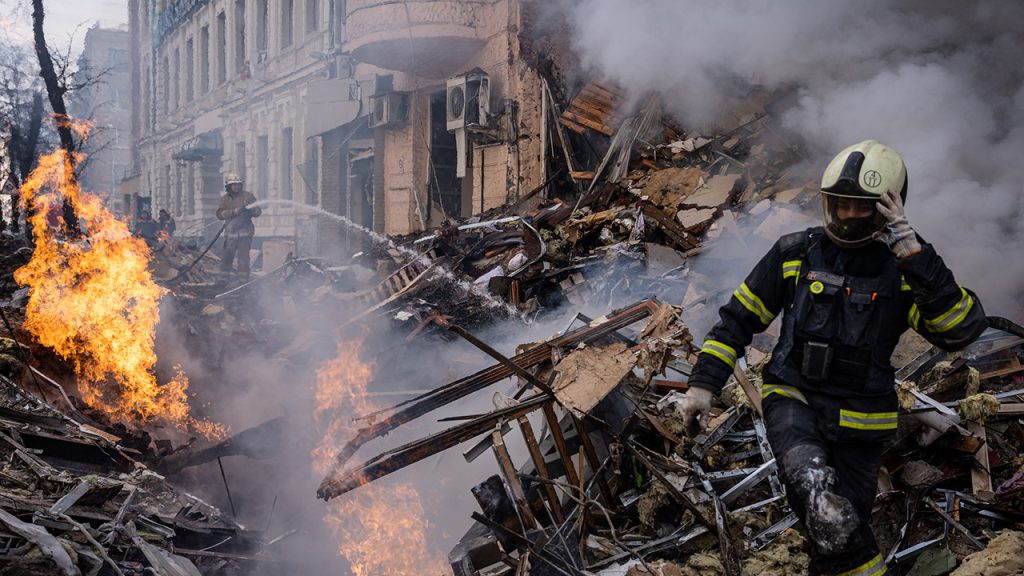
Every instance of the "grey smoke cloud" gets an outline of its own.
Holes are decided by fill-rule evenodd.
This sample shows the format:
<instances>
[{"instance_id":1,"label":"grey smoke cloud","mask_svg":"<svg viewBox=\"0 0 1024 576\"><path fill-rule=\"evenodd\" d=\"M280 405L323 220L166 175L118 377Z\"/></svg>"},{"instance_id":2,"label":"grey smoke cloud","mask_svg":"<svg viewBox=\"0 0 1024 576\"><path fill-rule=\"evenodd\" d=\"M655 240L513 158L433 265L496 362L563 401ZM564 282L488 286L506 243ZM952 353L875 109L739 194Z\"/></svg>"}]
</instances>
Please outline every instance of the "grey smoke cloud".
<instances>
[{"instance_id":1,"label":"grey smoke cloud","mask_svg":"<svg viewBox=\"0 0 1024 576\"><path fill-rule=\"evenodd\" d=\"M573 45L585 65L637 94L650 89L659 92L670 110L691 128L708 124L733 101L740 99L753 87L798 91L795 103L781 113L781 124L804 140L809 160L794 173L817 179L828 158L847 145L866 138L875 138L900 150L909 165L910 185L907 213L912 225L940 251L961 282L979 292L990 314L1018 315L1024 268L1010 263L1024 248L1021 199L1024 188L1024 86L1019 63L1024 55L1024 36L1019 29L1024 6L1011 0L966 3L943 1L886 2L879 0L844 2L793 0L782 2L703 2L584 0L563 5L574 24Z\"/></svg>"}]
</instances>

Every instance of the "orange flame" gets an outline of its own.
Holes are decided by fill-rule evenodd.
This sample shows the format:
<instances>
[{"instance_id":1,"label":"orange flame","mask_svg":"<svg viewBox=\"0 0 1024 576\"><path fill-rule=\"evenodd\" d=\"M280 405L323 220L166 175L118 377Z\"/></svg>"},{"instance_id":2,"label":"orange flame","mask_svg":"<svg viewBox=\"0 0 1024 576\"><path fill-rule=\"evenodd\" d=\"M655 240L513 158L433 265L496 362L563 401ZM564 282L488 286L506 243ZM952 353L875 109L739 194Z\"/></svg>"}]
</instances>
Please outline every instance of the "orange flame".
<instances>
[{"instance_id":1,"label":"orange flame","mask_svg":"<svg viewBox=\"0 0 1024 576\"><path fill-rule=\"evenodd\" d=\"M390 483L386 485L379 482L365 485L329 502L325 520L336 538L340 552L349 562L355 576L399 576L451 574L441 555L427 544L428 523L418 491L410 483ZM326 474L332 467L338 448L355 430L351 417L374 409L366 394L373 368L360 359L361 342L339 343L337 357L325 363L317 372L315 421L323 428L323 438L313 452L314 470L319 475Z\"/></svg>"},{"instance_id":2,"label":"orange flame","mask_svg":"<svg viewBox=\"0 0 1024 576\"><path fill-rule=\"evenodd\" d=\"M165 291L154 283L147 267L150 253L144 241L131 235L125 223L116 220L97 196L79 191L68 156L60 150L40 158L39 164L20 189L23 199L35 207L30 216L35 244L31 260L13 275L17 282L30 288L24 326L42 344L74 364L79 392L86 404L105 413L114 422L145 424L157 419L213 437L225 436L228 430L219 424L193 419L189 414L187 377L179 368L173 380L160 386L153 372L157 358L154 348L159 302ZM71 204L88 235L81 238L64 237L54 218L65 198ZM87 128L76 124L75 129L83 132ZM75 155L76 164L82 161L81 155Z\"/></svg>"}]
</instances>

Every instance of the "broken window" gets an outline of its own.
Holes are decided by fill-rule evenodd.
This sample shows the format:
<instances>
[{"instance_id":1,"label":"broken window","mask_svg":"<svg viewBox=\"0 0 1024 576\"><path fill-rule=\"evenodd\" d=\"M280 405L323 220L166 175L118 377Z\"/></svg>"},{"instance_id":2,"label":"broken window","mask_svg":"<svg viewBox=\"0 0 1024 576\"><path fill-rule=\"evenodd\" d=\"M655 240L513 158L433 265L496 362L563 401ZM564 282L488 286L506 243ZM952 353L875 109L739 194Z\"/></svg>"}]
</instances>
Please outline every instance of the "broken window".
<instances>
[{"instance_id":1,"label":"broken window","mask_svg":"<svg viewBox=\"0 0 1024 576\"><path fill-rule=\"evenodd\" d=\"M258 141L257 158L257 175L258 179L257 188L257 196L261 199L267 199L269 187L268 185L269 171L269 146L268 137L264 135L259 137Z\"/></svg>"},{"instance_id":2,"label":"broken window","mask_svg":"<svg viewBox=\"0 0 1024 576\"><path fill-rule=\"evenodd\" d=\"M293 184L292 176L293 164L293 129L289 127L282 130L281 141L281 175L280 190L281 198L286 199L293 199L293 194L292 186Z\"/></svg>"},{"instance_id":3,"label":"broken window","mask_svg":"<svg viewBox=\"0 0 1024 576\"><path fill-rule=\"evenodd\" d=\"M227 41L226 16L224 12L220 12L217 17L216 33L217 51L217 84L220 85L226 81L227 51Z\"/></svg>"},{"instance_id":4,"label":"broken window","mask_svg":"<svg viewBox=\"0 0 1024 576\"><path fill-rule=\"evenodd\" d=\"M446 106L447 96L445 90L440 90L431 95L430 148L428 181L431 203L440 205L445 218L461 216L462 200L462 188L460 180L457 176L457 152L455 135L447 130Z\"/></svg>"},{"instance_id":5,"label":"broken window","mask_svg":"<svg viewBox=\"0 0 1024 576\"><path fill-rule=\"evenodd\" d=\"M201 91L204 94L209 91L210 83L210 37L209 26L203 26L200 31L201 69L200 77Z\"/></svg>"},{"instance_id":6,"label":"broken window","mask_svg":"<svg viewBox=\"0 0 1024 576\"><path fill-rule=\"evenodd\" d=\"M236 0L235 5L234 19L235 41L235 74L238 75L242 74L245 63L245 0Z\"/></svg>"},{"instance_id":7,"label":"broken window","mask_svg":"<svg viewBox=\"0 0 1024 576\"><path fill-rule=\"evenodd\" d=\"M191 102L194 97L194 46L193 39L189 38L186 42L185 96L186 102Z\"/></svg>"},{"instance_id":8,"label":"broken window","mask_svg":"<svg viewBox=\"0 0 1024 576\"><path fill-rule=\"evenodd\" d=\"M306 29L307 33L316 31L319 27L319 16L320 4L318 0L306 0Z\"/></svg>"},{"instance_id":9,"label":"broken window","mask_svg":"<svg viewBox=\"0 0 1024 576\"><path fill-rule=\"evenodd\" d=\"M294 0L281 0L281 37L280 48L284 49L291 46L293 42L294 16Z\"/></svg>"}]
</instances>

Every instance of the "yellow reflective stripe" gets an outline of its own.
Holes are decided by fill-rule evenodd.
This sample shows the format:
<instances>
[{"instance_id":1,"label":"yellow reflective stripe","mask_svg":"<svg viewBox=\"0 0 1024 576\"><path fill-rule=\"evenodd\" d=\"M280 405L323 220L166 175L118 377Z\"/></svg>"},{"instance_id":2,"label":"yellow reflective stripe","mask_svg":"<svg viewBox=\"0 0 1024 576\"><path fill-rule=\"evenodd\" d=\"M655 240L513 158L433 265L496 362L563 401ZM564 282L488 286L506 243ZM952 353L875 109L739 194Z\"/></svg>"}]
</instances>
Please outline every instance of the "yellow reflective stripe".
<instances>
[{"instance_id":1,"label":"yellow reflective stripe","mask_svg":"<svg viewBox=\"0 0 1024 576\"><path fill-rule=\"evenodd\" d=\"M915 302L911 307L908 313L908 324L916 331L918 330L918 326L920 319L920 312Z\"/></svg>"},{"instance_id":2,"label":"yellow reflective stripe","mask_svg":"<svg viewBox=\"0 0 1024 576\"><path fill-rule=\"evenodd\" d=\"M903 276L901 276L901 281L900 290L904 292L913 290L909 284L908 284Z\"/></svg>"},{"instance_id":3,"label":"yellow reflective stripe","mask_svg":"<svg viewBox=\"0 0 1024 576\"><path fill-rule=\"evenodd\" d=\"M784 261L782 265L783 278L787 278L800 275L799 274L802 263L800 260Z\"/></svg>"},{"instance_id":4,"label":"yellow reflective stripe","mask_svg":"<svg viewBox=\"0 0 1024 576\"><path fill-rule=\"evenodd\" d=\"M737 357L737 353L735 349L721 342L714 340L706 340L702 347L701 352L706 353L718 358L727 364L730 368L734 368Z\"/></svg>"},{"instance_id":5,"label":"yellow reflective stripe","mask_svg":"<svg viewBox=\"0 0 1024 576\"><path fill-rule=\"evenodd\" d=\"M941 315L935 318L925 320L925 326L930 332L937 333L947 331L953 328L963 321L967 314L973 306L973 299L961 286L961 299L951 308Z\"/></svg>"},{"instance_id":6,"label":"yellow reflective stripe","mask_svg":"<svg viewBox=\"0 0 1024 576\"><path fill-rule=\"evenodd\" d=\"M759 318L762 323L766 325L771 323L775 315L768 311L762 300L751 291L747 285L743 283L738 290L734 291L733 296L749 311Z\"/></svg>"},{"instance_id":7,"label":"yellow reflective stripe","mask_svg":"<svg viewBox=\"0 0 1024 576\"><path fill-rule=\"evenodd\" d=\"M800 390L795 387L791 386L776 384L763 384L761 393L762 399L768 398L772 394L777 394L784 397L794 399L806 404L807 404L807 399Z\"/></svg>"},{"instance_id":8,"label":"yellow reflective stripe","mask_svg":"<svg viewBox=\"0 0 1024 576\"><path fill-rule=\"evenodd\" d=\"M863 564L853 569L836 575L837 576L880 576L886 574L887 570L883 558L878 554Z\"/></svg>"},{"instance_id":9,"label":"yellow reflective stripe","mask_svg":"<svg viewBox=\"0 0 1024 576\"><path fill-rule=\"evenodd\" d=\"M840 409L840 414L839 423L840 427L844 427L863 430L889 430L897 428L898 420L898 416L896 412L873 413L866 413L843 409Z\"/></svg>"}]
</instances>

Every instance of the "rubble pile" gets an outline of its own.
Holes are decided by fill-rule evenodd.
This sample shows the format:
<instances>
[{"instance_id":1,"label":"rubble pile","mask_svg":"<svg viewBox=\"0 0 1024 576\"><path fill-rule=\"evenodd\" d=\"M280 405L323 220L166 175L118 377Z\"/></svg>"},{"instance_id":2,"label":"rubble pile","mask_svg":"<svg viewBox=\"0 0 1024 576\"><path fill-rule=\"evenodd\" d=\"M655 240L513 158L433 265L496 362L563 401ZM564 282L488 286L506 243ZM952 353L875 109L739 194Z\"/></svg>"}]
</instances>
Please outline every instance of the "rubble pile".
<instances>
[{"instance_id":1,"label":"rubble pile","mask_svg":"<svg viewBox=\"0 0 1024 576\"><path fill-rule=\"evenodd\" d=\"M200 574L245 574L264 545L261 533L245 529L216 508L169 485L162 476L141 462L145 455L120 443L120 438L65 414L25 393L6 376L0 378L0 573L21 575L154 574L165 576L192 576Z\"/></svg>"},{"instance_id":2,"label":"rubble pile","mask_svg":"<svg viewBox=\"0 0 1024 576\"><path fill-rule=\"evenodd\" d=\"M759 367L738 371L703 430L683 430L677 407L696 353L678 308L647 299L592 320L581 315L561 333L539 344L524 344L513 358L501 355L462 328L448 327L496 359L497 364L374 415L339 454L336 469L322 481L318 495L329 500L455 445L464 444L467 462L493 451L497 473L471 489L480 507L472 526L448 557L455 575L528 574L793 574L808 569L801 527L789 508L760 413ZM899 373L915 403L900 416L899 436L885 451L875 527L887 562L916 573L943 574L965 561L960 573L981 573L970 567L988 561L985 570L1012 569L1018 559L999 553L1024 520L1024 470L1020 452L1024 403L1024 373L1019 364L1021 338L991 330L959 358L947 360L944 353L928 350ZM462 424L385 452L354 466L349 460L363 444L421 416L512 376L513 390L495 395L494 411L466 417ZM949 382L976 383L994 405L985 411L986 424L957 412L965 389ZM530 457L523 463L513 463L507 446L516 436L515 427ZM939 556L949 561L943 571L921 572ZM987 560L978 560L990 541L995 545Z\"/></svg>"},{"instance_id":3,"label":"rubble pile","mask_svg":"<svg viewBox=\"0 0 1024 576\"><path fill-rule=\"evenodd\" d=\"M226 285L217 276L219 261L209 246L163 238L152 247L152 275L172 293L176 330L189 335L188 350L214 379L239 351L307 370L356 324L388 325L389 354L418 338L442 350L443 340L461 339L490 357L494 364L451 382L441 383L390 408L356 418L359 428L335 456L335 467L322 481L316 494L327 501L457 445L468 462L492 452L496 471L471 489L480 511L447 559L455 576L578 574L619 575L764 575L804 573L808 565L802 528L789 507L761 415L761 369L773 344L771 333L757 338L701 429L685 429L678 408L697 354L685 316L716 308L732 285L701 271L696 256L730 267L787 232L816 224L816 186L786 172L802 154L773 123L768 95L756 94L714 128L697 134L661 118L656 100L644 99L631 115L622 112L625 100L616 88L588 82L556 112L558 140L551 177L515 202L462 221L449 221L417 237L373 241L346 263L292 255L244 284ZM244 528L223 512L173 488L160 475L229 455L255 456L281 450L282 420L271 420L225 441L176 447L141 430L110 427L48 376L47 355L10 327L12 339L0 352L0 574L245 574L254 565L275 562L264 552L280 540ZM1007 574L1020 571L1018 545L1024 523L1024 351L1021 335L992 329L961 355L904 347L897 385L902 409L897 439L885 450L874 522L886 563L908 574ZM359 462L354 457L364 445L437 410L504 381L508 389L494 394L493 410L451 419L459 423ZM503 355L473 332L502 320L510 332L547 315L583 309L609 311L597 318L578 312L562 331L541 342L523 342L512 356ZM0 290L16 327L25 296L10 274L27 260L27 247L3 237Z\"/></svg>"}]
</instances>

